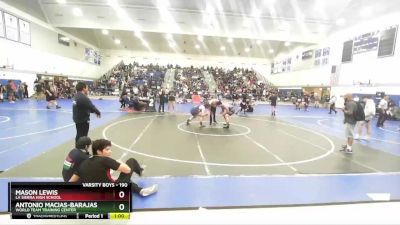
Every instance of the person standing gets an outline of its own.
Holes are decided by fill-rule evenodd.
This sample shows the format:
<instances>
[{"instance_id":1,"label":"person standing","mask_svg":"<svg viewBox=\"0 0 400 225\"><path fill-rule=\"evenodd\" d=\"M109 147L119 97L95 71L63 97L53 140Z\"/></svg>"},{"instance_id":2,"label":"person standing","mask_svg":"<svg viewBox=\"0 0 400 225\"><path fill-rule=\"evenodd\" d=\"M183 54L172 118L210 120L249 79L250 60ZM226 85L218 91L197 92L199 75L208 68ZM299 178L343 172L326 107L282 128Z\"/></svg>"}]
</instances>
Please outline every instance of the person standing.
<instances>
[{"instance_id":1,"label":"person standing","mask_svg":"<svg viewBox=\"0 0 400 225\"><path fill-rule=\"evenodd\" d=\"M275 93L273 93L271 97L269 99L271 102L271 113L272 117L275 117L276 116L276 112L277 98L277 94Z\"/></svg>"},{"instance_id":2,"label":"person standing","mask_svg":"<svg viewBox=\"0 0 400 225\"><path fill-rule=\"evenodd\" d=\"M371 99L368 97L364 97L363 101L364 103L364 108L365 120L358 123L357 122L358 131L358 135L355 136L358 136L354 139L362 139L369 140L371 137L371 122L374 116L375 116L376 110L375 102ZM362 136L362 129L364 125L367 129L367 136L363 137Z\"/></svg>"},{"instance_id":3,"label":"person standing","mask_svg":"<svg viewBox=\"0 0 400 225\"><path fill-rule=\"evenodd\" d=\"M28 91L28 86L24 81L23 86L24 84L24 90L23 97L25 98L29 98Z\"/></svg>"},{"instance_id":4,"label":"person standing","mask_svg":"<svg viewBox=\"0 0 400 225\"><path fill-rule=\"evenodd\" d=\"M21 83L20 84L18 87L18 98L21 100L25 99L24 98L24 85L25 84Z\"/></svg>"},{"instance_id":5,"label":"person standing","mask_svg":"<svg viewBox=\"0 0 400 225\"><path fill-rule=\"evenodd\" d=\"M379 103L378 107L379 111L379 115L377 123L376 127L377 125L378 129L379 127L383 127L385 121L387 116L388 104L389 96L386 95Z\"/></svg>"},{"instance_id":6,"label":"person standing","mask_svg":"<svg viewBox=\"0 0 400 225\"><path fill-rule=\"evenodd\" d=\"M15 100L14 92L15 93L13 88L13 84L14 84L12 80L8 80L8 82L6 86L6 90L7 96L9 103L15 103L14 99Z\"/></svg>"},{"instance_id":7,"label":"person standing","mask_svg":"<svg viewBox=\"0 0 400 225\"><path fill-rule=\"evenodd\" d=\"M354 133L355 125L357 121L354 115L357 109L357 104L353 101L351 92L345 95L345 107L343 108L344 116L345 133L347 140L347 144L342 146L342 151L344 151L349 154L353 154L352 147L354 137Z\"/></svg>"},{"instance_id":8,"label":"person standing","mask_svg":"<svg viewBox=\"0 0 400 225\"><path fill-rule=\"evenodd\" d=\"M34 89L36 93L35 92L35 97L37 101L41 100L43 96L43 90L44 88L42 83L38 81L37 82L35 81L36 83L34 85Z\"/></svg>"},{"instance_id":9,"label":"person standing","mask_svg":"<svg viewBox=\"0 0 400 225\"><path fill-rule=\"evenodd\" d=\"M307 94L305 94L303 98L304 100L304 110L307 111L308 111L309 101L309 95Z\"/></svg>"},{"instance_id":10,"label":"person standing","mask_svg":"<svg viewBox=\"0 0 400 225\"><path fill-rule=\"evenodd\" d=\"M164 108L165 102L167 98L165 91L166 90L162 90L160 94L159 95L159 104L158 111L160 114L162 108L162 110L163 114L164 112Z\"/></svg>"},{"instance_id":11,"label":"person standing","mask_svg":"<svg viewBox=\"0 0 400 225\"><path fill-rule=\"evenodd\" d=\"M4 87L0 82L0 101L3 102L4 100L3 95L4 91Z\"/></svg>"},{"instance_id":12,"label":"person standing","mask_svg":"<svg viewBox=\"0 0 400 225\"><path fill-rule=\"evenodd\" d=\"M221 103L221 101L217 99L212 99L209 101L210 107L210 124L209 122L210 126L211 126L214 121L214 124L217 124L216 117L216 111L217 105Z\"/></svg>"},{"instance_id":13,"label":"person standing","mask_svg":"<svg viewBox=\"0 0 400 225\"><path fill-rule=\"evenodd\" d=\"M75 122L76 126L76 131L77 131L76 135L75 142L77 142L79 138L84 136L88 136L89 127L90 119L90 113L95 113L99 119L101 116L101 114L99 110L93 105L91 101L87 96L88 92L88 88L86 84L82 82L79 82L76 86L76 90L77 92L75 98L73 102L73 121Z\"/></svg>"},{"instance_id":14,"label":"person standing","mask_svg":"<svg viewBox=\"0 0 400 225\"><path fill-rule=\"evenodd\" d=\"M175 92L171 90L170 92L169 90L168 97L168 111L170 112L174 112L175 113L176 96ZM172 107L172 111L171 110Z\"/></svg>"},{"instance_id":15,"label":"person standing","mask_svg":"<svg viewBox=\"0 0 400 225\"><path fill-rule=\"evenodd\" d=\"M56 100L56 96L55 91L53 86L50 82L45 85L45 90L46 100L48 103L46 108L49 109L50 109L51 106L55 105L57 110L58 109L61 108L58 104Z\"/></svg>"},{"instance_id":16,"label":"person standing","mask_svg":"<svg viewBox=\"0 0 400 225\"><path fill-rule=\"evenodd\" d=\"M336 115L337 112L335 108L335 104L337 99L335 95L333 95L329 101L330 109L329 114L331 114L333 110L334 111Z\"/></svg>"}]
</instances>

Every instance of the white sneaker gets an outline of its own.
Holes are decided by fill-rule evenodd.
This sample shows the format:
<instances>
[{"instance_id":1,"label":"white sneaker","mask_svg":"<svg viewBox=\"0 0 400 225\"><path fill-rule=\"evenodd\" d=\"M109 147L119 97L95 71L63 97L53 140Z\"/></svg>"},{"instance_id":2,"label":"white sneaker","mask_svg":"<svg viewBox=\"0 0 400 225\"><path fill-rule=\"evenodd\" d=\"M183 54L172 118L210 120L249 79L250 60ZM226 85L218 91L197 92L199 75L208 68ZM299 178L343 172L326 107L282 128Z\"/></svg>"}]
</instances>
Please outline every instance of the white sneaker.
<instances>
[{"instance_id":1,"label":"white sneaker","mask_svg":"<svg viewBox=\"0 0 400 225\"><path fill-rule=\"evenodd\" d=\"M345 150L345 153L349 154L353 154L353 153L352 149L348 148Z\"/></svg>"},{"instance_id":2,"label":"white sneaker","mask_svg":"<svg viewBox=\"0 0 400 225\"><path fill-rule=\"evenodd\" d=\"M158 186L159 185L155 184L149 187L145 188L144 188L140 191L140 195L144 197L148 196L157 192L158 188Z\"/></svg>"},{"instance_id":3,"label":"white sneaker","mask_svg":"<svg viewBox=\"0 0 400 225\"><path fill-rule=\"evenodd\" d=\"M360 140L360 136L356 135L354 136L354 140Z\"/></svg>"}]
</instances>

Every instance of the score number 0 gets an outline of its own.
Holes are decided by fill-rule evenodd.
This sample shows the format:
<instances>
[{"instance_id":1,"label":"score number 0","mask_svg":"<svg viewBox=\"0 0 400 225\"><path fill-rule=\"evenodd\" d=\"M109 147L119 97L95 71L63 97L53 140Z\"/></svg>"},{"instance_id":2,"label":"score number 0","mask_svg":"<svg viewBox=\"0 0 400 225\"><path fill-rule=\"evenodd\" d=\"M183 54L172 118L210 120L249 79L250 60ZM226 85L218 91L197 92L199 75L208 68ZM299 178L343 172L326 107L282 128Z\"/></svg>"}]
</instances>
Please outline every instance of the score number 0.
<instances>
[{"instance_id":1,"label":"score number 0","mask_svg":"<svg viewBox=\"0 0 400 225\"><path fill-rule=\"evenodd\" d=\"M121 199L123 199L125 196L125 192L123 191L121 191L118 193L118 197ZM123 211L125 209L125 205L123 204L119 204L119 210Z\"/></svg>"}]
</instances>

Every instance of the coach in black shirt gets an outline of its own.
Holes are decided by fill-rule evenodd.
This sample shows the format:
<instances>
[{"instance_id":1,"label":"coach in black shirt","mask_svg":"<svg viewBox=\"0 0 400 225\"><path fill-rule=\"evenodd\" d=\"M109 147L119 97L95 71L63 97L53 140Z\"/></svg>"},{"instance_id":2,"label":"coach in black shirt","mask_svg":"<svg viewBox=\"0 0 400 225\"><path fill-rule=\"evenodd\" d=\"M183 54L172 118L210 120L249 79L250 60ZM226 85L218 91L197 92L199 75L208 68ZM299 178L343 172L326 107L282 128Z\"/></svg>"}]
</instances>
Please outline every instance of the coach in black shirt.
<instances>
[{"instance_id":1,"label":"coach in black shirt","mask_svg":"<svg viewBox=\"0 0 400 225\"><path fill-rule=\"evenodd\" d=\"M134 172L141 176L143 171L143 170L137 161L133 158L128 159L125 163L121 163L111 158L110 157L112 152L111 149L111 141L103 139L100 139L93 142L92 146L92 150L93 156L86 160L85 160L74 174L69 181L71 182L92 183L104 183L127 182L131 182L130 180L133 173ZM132 191L142 196L147 196L152 194L157 191L157 184L147 188L141 188L136 184L132 182ZM121 172L117 180L114 180L111 176L111 169L117 171Z\"/></svg>"},{"instance_id":2,"label":"coach in black shirt","mask_svg":"<svg viewBox=\"0 0 400 225\"><path fill-rule=\"evenodd\" d=\"M93 105L91 101L87 96L88 92L88 88L86 84L82 82L80 82L76 85L77 95L76 93L75 99L73 103L73 119L76 125L77 134L76 135L75 141L77 142L80 137L84 136L88 136L90 117L90 113L95 113L99 119L101 116L101 114L99 110Z\"/></svg>"}]
</instances>

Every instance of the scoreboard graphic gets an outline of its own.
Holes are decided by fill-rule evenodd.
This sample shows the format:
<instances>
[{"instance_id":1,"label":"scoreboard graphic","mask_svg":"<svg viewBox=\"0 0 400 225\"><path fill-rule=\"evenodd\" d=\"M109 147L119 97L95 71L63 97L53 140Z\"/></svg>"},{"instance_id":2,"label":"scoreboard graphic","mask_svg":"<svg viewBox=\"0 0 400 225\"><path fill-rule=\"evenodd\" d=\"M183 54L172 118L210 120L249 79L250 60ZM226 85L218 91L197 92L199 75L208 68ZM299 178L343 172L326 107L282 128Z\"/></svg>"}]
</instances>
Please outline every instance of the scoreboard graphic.
<instances>
[{"instance_id":1,"label":"scoreboard graphic","mask_svg":"<svg viewBox=\"0 0 400 225\"><path fill-rule=\"evenodd\" d=\"M78 184L47 182L43 183L9 182L9 210L12 219L129 219L131 208L131 183L86 183Z\"/></svg>"}]
</instances>

